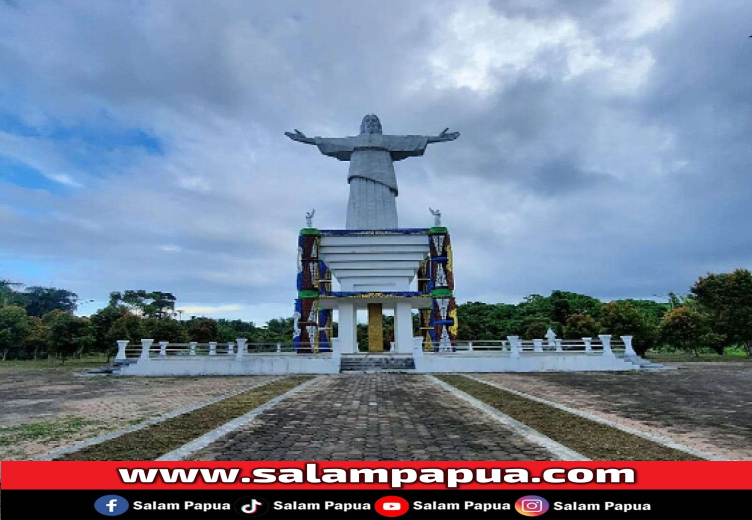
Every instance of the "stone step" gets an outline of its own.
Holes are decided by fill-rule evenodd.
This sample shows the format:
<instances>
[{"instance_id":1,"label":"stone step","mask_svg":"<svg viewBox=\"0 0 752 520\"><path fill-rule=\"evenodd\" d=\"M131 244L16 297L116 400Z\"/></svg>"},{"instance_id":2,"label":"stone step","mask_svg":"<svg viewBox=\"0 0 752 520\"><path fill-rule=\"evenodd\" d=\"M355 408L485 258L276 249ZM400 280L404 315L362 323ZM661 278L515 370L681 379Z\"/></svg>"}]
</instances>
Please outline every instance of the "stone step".
<instances>
[{"instance_id":1,"label":"stone step","mask_svg":"<svg viewBox=\"0 0 752 520\"><path fill-rule=\"evenodd\" d=\"M387 356L380 355L376 356L345 356L341 357L340 372L364 372L387 371L415 371L415 363L412 356Z\"/></svg>"}]
</instances>

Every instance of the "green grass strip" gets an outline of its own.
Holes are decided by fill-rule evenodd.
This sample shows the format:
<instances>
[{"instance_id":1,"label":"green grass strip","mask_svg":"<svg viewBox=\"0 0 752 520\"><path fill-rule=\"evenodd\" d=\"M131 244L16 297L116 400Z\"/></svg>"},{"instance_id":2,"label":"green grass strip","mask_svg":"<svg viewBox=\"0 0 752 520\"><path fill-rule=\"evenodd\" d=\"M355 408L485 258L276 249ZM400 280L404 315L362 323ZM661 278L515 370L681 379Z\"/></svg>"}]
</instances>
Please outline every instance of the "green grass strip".
<instances>
[{"instance_id":1,"label":"green grass strip","mask_svg":"<svg viewBox=\"0 0 752 520\"><path fill-rule=\"evenodd\" d=\"M312 378L311 376L296 376L277 381L258 387L207 406L101 443L63 456L55 460L84 461L150 461L170 452L232 420L249 412L278 396L289 391Z\"/></svg>"},{"instance_id":2,"label":"green grass strip","mask_svg":"<svg viewBox=\"0 0 752 520\"><path fill-rule=\"evenodd\" d=\"M459 375L448 375L436 377L561 444L595 461L698 461L703 459L612 427L592 421L548 405L531 400L483 383Z\"/></svg>"}]
</instances>

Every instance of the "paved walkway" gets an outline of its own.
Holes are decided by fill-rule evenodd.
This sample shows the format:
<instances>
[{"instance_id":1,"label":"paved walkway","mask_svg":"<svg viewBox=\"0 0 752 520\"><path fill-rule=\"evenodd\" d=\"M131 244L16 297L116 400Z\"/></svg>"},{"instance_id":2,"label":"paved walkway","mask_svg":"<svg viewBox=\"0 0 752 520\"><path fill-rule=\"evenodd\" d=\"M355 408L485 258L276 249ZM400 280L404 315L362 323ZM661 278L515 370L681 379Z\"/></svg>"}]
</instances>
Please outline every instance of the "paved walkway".
<instances>
[{"instance_id":1,"label":"paved walkway","mask_svg":"<svg viewBox=\"0 0 752 520\"><path fill-rule=\"evenodd\" d=\"M348 374L323 378L305 392L291 397L244 426L194 455L193 460L487 460L559 460L547 450L530 442L432 382L425 376L393 374Z\"/></svg>"},{"instance_id":2,"label":"paved walkway","mask_svg":"<svg viewBox=\"0 0 752 520\"><path fill-rule=\"evenodd\" d=\"M203 403L215 398L274 378L261 376L252 377L154 378L83 377L77 376L84 369L69 367L49 369L24 370L2 367L0 371L0 460L28 460L40 457L81 440L99 435L105 432L132 425L166 413Z\"/></svg>"},{"instance_id":3,"label":"paved walkway","mask_svg":"<svg viewBox=\"0 0 752 520\"><path fill-rule=\"evenodd\" d=\"M731 460L752 460L752 363L716 363L671 363L677 370L655 372L645 371L617 373L592 372L588 373L478 374L479 377L522 392L585 411L643 431L671 439L679 443Z\"/></svg>"},{"instance_id":4,"label":"paved walkway","mask_svg":"<svg viewBox=\"0 0 752 520\"><path fill-rule=\"evenodd\" d=\"M206 459L289 460L546 460L552 455L512 433L491 418L439 388L422 376L353 374L321 378L307 393L291 398L204 452ZM752 460L752 363L685 363L677 370L662 372L597 373L489 374L481 376L529 394L572 406L728 459ZM29 460L98 434L206 401L268 379L261 377L200 378L157 378L75 377L73 368L28 370L0 366L0 460Z\"/></svg>"}]
</instances>

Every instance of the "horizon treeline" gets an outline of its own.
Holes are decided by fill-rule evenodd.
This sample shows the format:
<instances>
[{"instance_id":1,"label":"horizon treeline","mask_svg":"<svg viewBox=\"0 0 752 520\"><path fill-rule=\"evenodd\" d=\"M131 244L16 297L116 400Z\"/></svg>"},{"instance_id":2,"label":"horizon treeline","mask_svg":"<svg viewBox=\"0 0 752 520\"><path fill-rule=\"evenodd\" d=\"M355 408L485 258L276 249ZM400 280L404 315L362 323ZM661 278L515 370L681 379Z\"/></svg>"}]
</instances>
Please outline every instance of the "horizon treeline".
<instances>
[{"instance_id":1,"label":"horizon treeline","mask_svg":"<svg viewBox=\"0 0 752 520\"><path fill-rule=\"evenodd\" d=\"M625 299L606 302L587 295L557 290L546 296L531 294L518 304L469 302L458 305L458 340L498 340L514 335L527 339L543 338L548 328L564 339L595 337L599 334L633 335L635 351L642 354L651 349L673 349L691 352L712 351L722 355L727 348L739 347L752 356L752 273L744 268L729 273L709 274L698 279L685 295L668 294L666 303L643 299ZM100 353L108 357L115 352L117 339L139 343L142 338L178 343L230 342L243 337L251 343L291 343L293 331L293 317L272 319L261 327L250 321L218 319L195 315L183 320L182 311L175 309L176 298L171 292L132 290L111 293L108 305L87 317L74 316L79 299L75 293L64 289L32 286L22 290L22 284L0 279L0 359L36 359L42 357L56 357L62 359L87 353ZM393 338L393 317L384 316L384 345L387 349ZM367 327L359 323L357 335L362 349L367 342ZM417 314L413 320L417 331Z\"/></svg>"}]
</instances>

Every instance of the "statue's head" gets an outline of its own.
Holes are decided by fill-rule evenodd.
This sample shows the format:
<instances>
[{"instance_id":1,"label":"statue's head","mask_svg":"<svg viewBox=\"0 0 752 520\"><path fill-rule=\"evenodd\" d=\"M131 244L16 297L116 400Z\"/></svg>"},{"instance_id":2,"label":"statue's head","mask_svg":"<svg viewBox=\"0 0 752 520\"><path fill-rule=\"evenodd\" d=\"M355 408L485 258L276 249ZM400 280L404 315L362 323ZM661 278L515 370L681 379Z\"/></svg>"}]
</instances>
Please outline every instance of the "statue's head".
<instances>
[{"instance_id":1,"label":"statue's head","mask_svg":"<svg viewBox=\"0 0 752 520\"><path fill-rule=\"evenodd\" d=\"M369 114L364 117L361 124L360 131L361 134L382 134L382 127L379 118L374 114Z\"/></svg>"}]
</instances>

